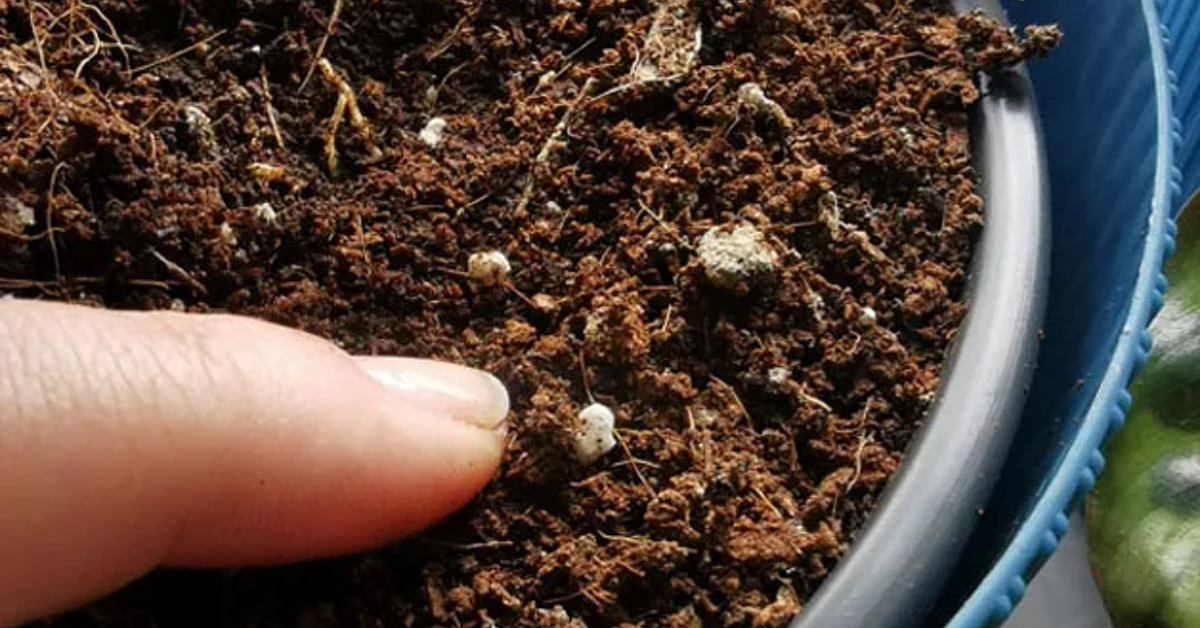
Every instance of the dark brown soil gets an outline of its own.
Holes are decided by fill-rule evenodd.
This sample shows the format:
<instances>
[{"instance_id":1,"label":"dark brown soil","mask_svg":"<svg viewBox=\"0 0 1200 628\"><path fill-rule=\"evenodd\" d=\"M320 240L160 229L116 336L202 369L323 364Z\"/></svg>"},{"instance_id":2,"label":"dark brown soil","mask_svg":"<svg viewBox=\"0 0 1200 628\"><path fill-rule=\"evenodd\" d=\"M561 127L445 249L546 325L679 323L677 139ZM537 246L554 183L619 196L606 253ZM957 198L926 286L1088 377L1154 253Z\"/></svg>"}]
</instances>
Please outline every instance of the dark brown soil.
<instances>
[{"instance_id":1,"label":"dark brown soil","mask_svg":"<svg viewBox=\"0 0 1200 628\"><path fill-rule=\"evenodd\" d=\"M937 390L939 365L963 314L965 270L983 210L970 164L966 110L978 96L973 76L1050 50L1058 32L1032 28L1022 38L979 16L956 17L938 0L347 0L323 50L329 67L314 67L333 1L0 0L0 292L113 307L232 311L266 318L321 334L353 352L431 356L490 369L509 385L514 405L510 445L501 476L462 515L421 537L369 555L272 570L158 574L55 625L148 626L775 627L794 615L852 542ZM711 227L753 225L776 258L775 268L727 289L713 287L697 257L698 242ZM593 399L616 410L620 446L588 467L571 457L576 414ZM511 284L484 288L464 276L470 254L502 250L512 264ZM433 116L447 121L442 144L432 149L418 135ZM327 143L340 89L347 114ZM738 97L752 81L770 101Z\"/></svg>"}]
</instances>

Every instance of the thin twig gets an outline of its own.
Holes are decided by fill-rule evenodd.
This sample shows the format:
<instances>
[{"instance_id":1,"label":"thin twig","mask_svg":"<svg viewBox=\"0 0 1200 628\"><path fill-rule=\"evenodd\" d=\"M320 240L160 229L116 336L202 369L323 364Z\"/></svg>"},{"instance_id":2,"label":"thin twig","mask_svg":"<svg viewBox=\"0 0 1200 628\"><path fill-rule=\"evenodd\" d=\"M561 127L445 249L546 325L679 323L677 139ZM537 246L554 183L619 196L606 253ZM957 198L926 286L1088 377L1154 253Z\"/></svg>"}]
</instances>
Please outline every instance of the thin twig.
<instances>
[{"instance_id":1,"label":"thin twig","mask_svg":"<svg viewBox=\"0 0 1200 628\"><path fill-rule=\"evenodd\" d=\"M581 350L579 356L580 367L582 384L586 395L590 403L595 403L595 399L590 388L588 381L588 373L585 358L585 354L583 350Z\"/></svg>"},{"instance_id":2,"label":"thin twig","mask_svg":"<svg viewBox=\"0 0 1200 628\"><path fill-rule=\"evenodd\" d=\"M617 442L622 449L630 463L630 467L652 498L656 498L657 494L641 472L636 463L636 459L618 431L614 429L613 434Z\"/></svg>"},{"instance_id":3,"label":"thin twig","mask_svg":"<svg viewBox=\"0 0 1200 628\"><path fill-rule=\"evenodd\" d=\"M323 36L319 43L316 53L297 91L299 92L303 91L314 73L319 62L324 58L324 54L327 44L338 21L344 4L344 0L334 0L334 4L330 19L326 26Z\"/></svg>"},{"instance_id":4,"label":"thin twig","mask_svg":"<svg viewBox=\"0 0 1200 628\"><path fill-rule=\"evenodd\" d=\"M820 399L807 393L807 392L801 389L798 394L804 400L818 407L826 412L832 412L832 408L827 403Z\"/></svg>"},{"instance_id":5,"label":"thin twig","mask_svg":"<svg viewBox=\"0 0 1200 628\"><path fill-rule=\"evenodd\" d=\"M458 550L467 551L482 549L488 549L510 547L515 544L511 541L506 541L502 540L471 543L464 544L425 538L423 540L426 544Z\"/></svg>"},{"instance_id":6,"label":"thin twig","mask_svg":"<svg viewBox=\"0 0 1200 628\"><path fill-rule=\"evenodd\" d=\"M183 56L211 42L227 33L229 29L223 29L197 42L182 49L138 67L130 71L131 74L137 74L153 68Z\"/></svg>"},{"instance_id":7,"label":"thin twig","mask_svg":"<svg viewBox=\"0 0 1200 628\"><path fill-rule=\"evenodd\" d=\"M871 440L869 435L864 430L860 435L855 457L855 463L854 474L843 493L847 493L854 488L861 476L862 466L862 457L866 444Z\"/></svg>"},{"instance_id":8,"label":"thin twig","mask_svg":"<svg viewBox=\"0 0 1200 628\"><path fill-rule=\"evenodd\" d=\"M724 388L728 390L739 410L750 424L753 425L754 423L752 418L737 392L731 385L714 375L710 375L710 379Z\"/></svg>"},{"instance_id":9,"label":"thin twig","mask_svg":"<svg viewBox=\"0 0 1200 628\"><path fill-rule=\"evenodd\" d=\"M763 502L767 506L777 519L785 519L780 511L767 497L759 487L753 485L752 489L754 492Z\"/></svg>"},{"instance_id":10,"label":"thin twig","mask_svg":"<svg viewBox=\"0 0 1200 628\"><path fill-rule=\"evenodd\" d=\"M84 2L80 6L96 14L108 29L110 35L120 50L124 59L126 68L130 68L132 64L126 48L119 34L113 23L102 10L95 5L90 3ZM127 70L127 74L132 74L132 70Z\"/></svg>"},{"instance_id":11,"label":"thin twig","mask_svg":"<svg viewBox=\"0 0 1200 628\"><path fill-rule=\"evenodd\" d=\"M27 2L27 9L30 25L39 59L41 69L44 77L48 74L48 70L41 36L41 32L36 24L35 17L34 7L41 5L35 2Z\"/></svg>"},{"instance_id":12,"label":"thin twig","mask_svg":"<svg viewBox=\"0 0 1200 628\"><path fill-rule=\"evenodd\" d=\"M261 84L268 121L278 146L282 150L287 150L278 125L276 113L273 104L269 80L265 63L262 63L260 69Z\"/></svg>"},{"instance_id":13,"label":"thin twig","mask_svg":"<svg viewBox=\"0 0 1200 628\"><path fill-rule=\"evenodd\" d=\"M153 248L148 250L170 273L203 296L207 296L207 290L204 285L185 269L167 258Z\"/></svg>"},{"instance_id":14,"label":"thin twig","mask_svg":"<svg viewBox=\"0 0 1200 628\"><path fill-rule=\"evenodd\" d=\"M75 72L76 81L80 79L85 68L90 62L96 58L100 52L102 47L102 43L96 30L92 30L91 32L94 42L94 46L91 52L85 57L80 62L76 67Z\"/></svg>"},{"instance_id":15,"label":"thin twig","mask_svg":"<svg viewBox=\"0 0 1200 628\"><path fill-rule=\"evenodd\" d=\"M566 133L570 117L580 103L589 95L596 83L595 78L588 78L576 98L572 101L535 157L534 165L529 172L516 208L518 212L524 211L532 198L536 185L536 166L548 162L551 154L554 149L561 141L562 136Z\"/></svg>"},{"instance_id":16,"label":"thin twig","mask_svg":"<svg viewBox=\"0 0 1200 628\"><path fill-rule=\"evenodd\" d=\"M54 192L57 184L58 174L66 165L64 162L59 162L53 169L51 175L47 193L46 208L46 232L50 234L48 241L51 249L55 272L56 281L62 282L61 269L56 240L54 236L53 218L54 206Z\"/></svg>"}]
</instances>

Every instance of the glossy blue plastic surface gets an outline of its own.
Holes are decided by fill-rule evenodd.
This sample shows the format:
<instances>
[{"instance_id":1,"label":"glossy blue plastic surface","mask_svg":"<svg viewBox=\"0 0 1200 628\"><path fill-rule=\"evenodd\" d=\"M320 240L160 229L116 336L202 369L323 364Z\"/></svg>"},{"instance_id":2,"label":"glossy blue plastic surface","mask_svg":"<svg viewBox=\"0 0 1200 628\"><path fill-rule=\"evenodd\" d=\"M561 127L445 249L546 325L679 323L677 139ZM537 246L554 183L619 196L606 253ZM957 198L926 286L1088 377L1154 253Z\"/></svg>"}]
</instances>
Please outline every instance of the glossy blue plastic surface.
<instances>
[{"instance_id":1,"label":"glossy blue plastic surface","mask_svg":"<svg viewBox=\"0 0 1200 628\"><path fill-rule=\"evenodd\" d=\"M1145 328L1160 306L1166 286L1161 265L1174 246L1173 214L1191 190L1200 186L1200 0L1026 0L1008 4L1009 17L1017 24L1058 22L1065 33L1061 49L1030 68L1041 112L1050 173L1054 238L1050 296L1038 369L1023 420L995 493L931 624L963 628L998 625L1022 598L1026 583L1055 548L1068 526L1067 515L1091 489L1104 461L1102 447L1121 424L1131 402L1127 385L1145 362L1151 343Z\"/></svg>"}]
</instances>

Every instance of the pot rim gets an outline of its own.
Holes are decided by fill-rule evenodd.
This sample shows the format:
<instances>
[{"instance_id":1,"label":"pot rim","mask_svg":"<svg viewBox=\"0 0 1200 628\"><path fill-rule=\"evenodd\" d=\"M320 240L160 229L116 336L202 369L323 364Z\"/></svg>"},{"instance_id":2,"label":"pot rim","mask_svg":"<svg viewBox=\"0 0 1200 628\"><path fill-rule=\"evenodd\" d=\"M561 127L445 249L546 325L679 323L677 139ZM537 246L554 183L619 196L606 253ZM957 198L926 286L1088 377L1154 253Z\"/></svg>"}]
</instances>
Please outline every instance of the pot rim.
<instances>
[{"instance_id":1,"label":"pot rim","mask_svg":"<svg viewBox=\"0 0 1200 628\"><path fill-rule=\"evenodd\" d=\"M922 625L953 570L986 505L1016 433L1035 367L1049 277L1050 207L1045 160L1032 85L1023 66L980 77L981 97L971 110L972 153L984 203L985 224L973 258L967 286L968 311L947 357L938 393L902 463L846 554L790 628L887 628ZM1006 20L997 0L954 0L958 13L979 9L996 19Z\"/></svg>"}]
</instances>

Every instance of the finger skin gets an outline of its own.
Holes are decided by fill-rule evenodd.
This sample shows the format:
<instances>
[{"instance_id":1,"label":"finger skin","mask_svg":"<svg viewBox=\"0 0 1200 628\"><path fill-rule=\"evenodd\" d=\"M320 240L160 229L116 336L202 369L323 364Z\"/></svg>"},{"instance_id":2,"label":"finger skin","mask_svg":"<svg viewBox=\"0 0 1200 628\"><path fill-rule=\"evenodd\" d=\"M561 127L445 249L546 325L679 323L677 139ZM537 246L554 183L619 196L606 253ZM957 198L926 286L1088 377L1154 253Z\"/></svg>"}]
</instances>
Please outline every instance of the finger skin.
<instances>
[{"instance_id":1,"label":"finger skin","mask_svg":"<svg viewBox=\"0 0 1200 628\"><path fill-rule=\"evenodd\" d=\"M0 572L0 626L99 596L159 565L203 567L281 563L357 550L415 532L465 504L493 475L503 448L503 430L486 430L450 417L437 396L399 393L380 386L354 358L320 339L244 318L160 313L116 313L79 307L8 300L0 303Z\"/></svg>"}]
</instances>

